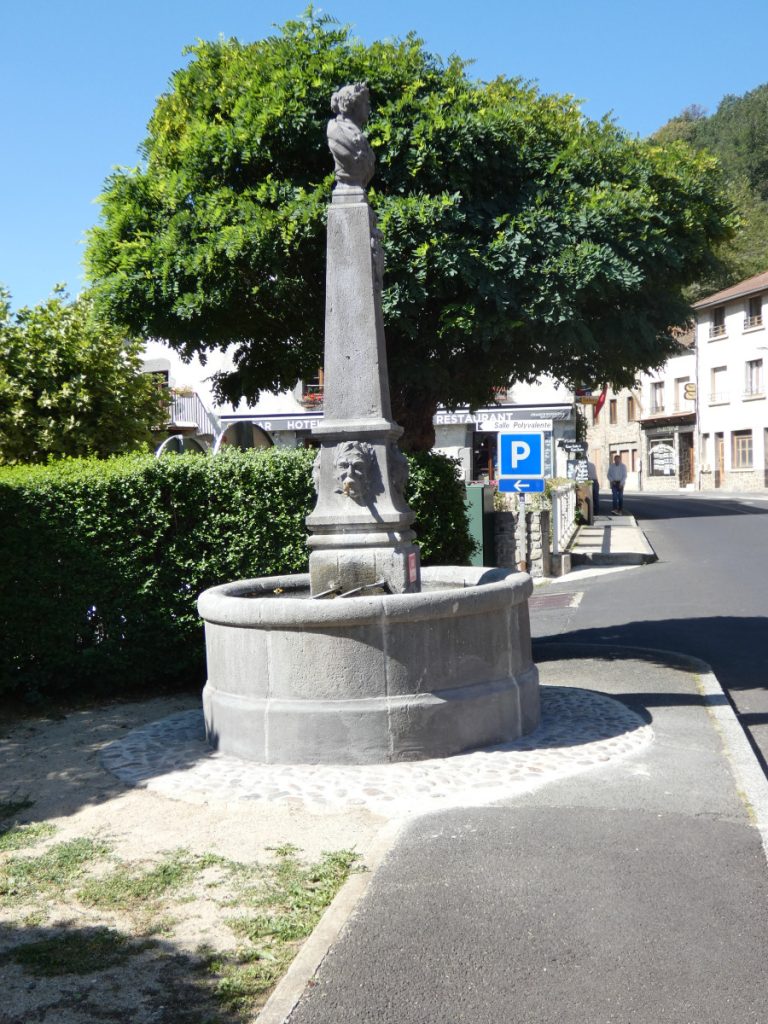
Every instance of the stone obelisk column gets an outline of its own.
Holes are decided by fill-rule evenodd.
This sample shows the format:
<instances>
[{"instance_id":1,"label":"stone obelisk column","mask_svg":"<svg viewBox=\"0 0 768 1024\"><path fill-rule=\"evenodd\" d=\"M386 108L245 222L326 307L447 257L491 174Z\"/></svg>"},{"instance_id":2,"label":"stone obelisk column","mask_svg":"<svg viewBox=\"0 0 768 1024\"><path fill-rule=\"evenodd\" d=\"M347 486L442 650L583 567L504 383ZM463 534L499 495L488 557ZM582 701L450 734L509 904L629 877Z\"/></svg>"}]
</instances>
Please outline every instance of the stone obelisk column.
<instances>
[{"instance_id":1,"label":"stone obelisk column","mask_svg":"<svg viewBox=\"0 0 768 1024\"><path fill-rule=\"evenodd\" d=\"M375 158L362 129L370 111L367 85L358 83L341 88L332 98L331 108L337 116L328 124L328 142L336 164L336 184L328 212L324 378L324 418L312 428L321 445L312 473L318 498L314 511L308 516L311 594L344 593L364 586L366 592L414 592L420 590L419 553L410 527L414 517L403 496L409 465L396 444L403 430L392 421L381 301L383 257L375 216L368 203L365 189L373 175Z\"/></svg>"}]
</instances>

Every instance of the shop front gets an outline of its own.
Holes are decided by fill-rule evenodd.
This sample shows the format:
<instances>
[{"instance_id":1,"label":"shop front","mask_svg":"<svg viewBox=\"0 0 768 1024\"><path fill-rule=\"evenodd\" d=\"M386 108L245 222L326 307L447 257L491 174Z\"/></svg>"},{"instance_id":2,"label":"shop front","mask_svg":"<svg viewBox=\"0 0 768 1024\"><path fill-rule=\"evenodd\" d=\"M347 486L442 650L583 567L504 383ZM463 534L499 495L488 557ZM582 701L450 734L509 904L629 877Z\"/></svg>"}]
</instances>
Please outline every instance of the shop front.
<instances>
[{"instance_id":1,"label":"shop front","mask_svg":"<svg viewBox=\"0 0 768 1024\"><path fill-rule=\"evenodd\" d=\"M646 491L662 491L677 488L693 488L695 480L695 416L692 412L668 418L661 421L657 418L641 421L643 444L643 480L642 489Z\"/></svg>"},{"instance_id":2,"label":"shop front","mask_svg":"<svg viewBox=\"0 0 768 1024\"><path fill-rule=\"evenodd\" d=\"M451 412L440 410L434 418L436 440L435 449L460 461L463 475L467 483L493 483L497 474L497 440L499 431L540 431L544 436L544 471L546 477L566 477L567 455L558 445L559 440L574 440L576 436L575 406L571 403L558 405L490 407L470 412L467 408Z\"/></svg>"}]
</instances>

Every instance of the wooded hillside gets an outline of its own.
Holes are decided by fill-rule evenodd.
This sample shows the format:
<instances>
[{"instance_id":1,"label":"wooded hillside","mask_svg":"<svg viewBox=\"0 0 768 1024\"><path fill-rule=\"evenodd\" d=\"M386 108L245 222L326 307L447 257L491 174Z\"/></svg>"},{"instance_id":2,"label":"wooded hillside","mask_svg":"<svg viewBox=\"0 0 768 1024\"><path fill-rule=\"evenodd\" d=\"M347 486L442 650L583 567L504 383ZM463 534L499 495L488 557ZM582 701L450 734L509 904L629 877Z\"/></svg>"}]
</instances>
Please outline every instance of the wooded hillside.
<instances>
[{"instance_id":1,"label":"wooded hillside","mask_svg":"<svg viewBox=\"0 0 768 1024\"><path fill-rule=\"evenodd\" d=\"M717 156L728 177L731 196L742 222L734 239L721 247L719 254L723 261L722 271L711 280L703 281L697 287L697 295L722 288L768 269L768 82L742 96L726 95L715 112L709 115L699 106L690 106L656 132L652 140L663 143L682 139L698 150L706 149Z\"/></svg>"}]
</instances>

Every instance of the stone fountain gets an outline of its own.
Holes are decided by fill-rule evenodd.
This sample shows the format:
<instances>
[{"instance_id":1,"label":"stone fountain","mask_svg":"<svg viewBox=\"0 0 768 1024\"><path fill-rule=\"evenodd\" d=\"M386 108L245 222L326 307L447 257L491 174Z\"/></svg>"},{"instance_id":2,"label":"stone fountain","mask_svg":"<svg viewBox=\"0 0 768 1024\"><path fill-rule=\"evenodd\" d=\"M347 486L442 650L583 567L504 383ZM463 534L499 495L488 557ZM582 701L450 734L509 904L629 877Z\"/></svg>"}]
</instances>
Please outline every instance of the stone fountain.
<instances>
[{"instance_id":1,"label":"stone fountain","mask_svg":"<svg viewBox=\"0 0 768 1024\"><path fill-rule=\"evenodd\" d=\"M537 727L539 719L538 673L532 661L527 599L533 587L529 575L502 570L449 566L422 569L412 528L413 516L403 496L409 467L396 442L403 430L392 421L381 300L384 255L375 217L365 191L374 171L374 155L362 130L369 114L368 87L358 82L334 93L327 140L335 162L336 183L328 213L324 417L312 431L320 443L313 474L318 503L309 517L310 574L244 580L208 589L197 602L205 623L208 677L203 696L208 742L225 753L264 763L370 763L438 757L517 738Z\"/></svg>"}]
</instances>

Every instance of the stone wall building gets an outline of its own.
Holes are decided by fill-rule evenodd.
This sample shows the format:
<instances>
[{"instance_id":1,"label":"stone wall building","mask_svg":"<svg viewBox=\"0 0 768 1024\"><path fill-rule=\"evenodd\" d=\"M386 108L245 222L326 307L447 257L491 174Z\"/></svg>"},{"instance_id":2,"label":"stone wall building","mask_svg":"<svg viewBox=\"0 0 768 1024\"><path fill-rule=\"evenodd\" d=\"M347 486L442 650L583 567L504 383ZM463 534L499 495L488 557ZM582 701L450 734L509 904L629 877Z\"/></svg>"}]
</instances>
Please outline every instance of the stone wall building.
<instances>
[{"instance_id":1,"label":"stone wall building","mask_svg":"<svg viewBox=\"0 0 768 1024\"><path fill-rule=\"evenodd\" d=\"M596 467L602 491L608 490L607 470L617 453L627 469L627 490L655 491L695 486L695 404L690 386L695 383L696 358L693 346L694 336L692 331L680 339L682 355L669 360L657 373L640 375L636 389L615 392L608 388L605 403L597 414L595 405L587 409L589 457Z\"/></svg>"}]
</instances>

